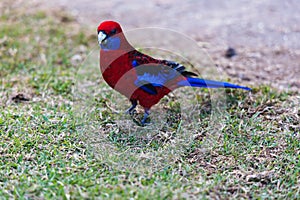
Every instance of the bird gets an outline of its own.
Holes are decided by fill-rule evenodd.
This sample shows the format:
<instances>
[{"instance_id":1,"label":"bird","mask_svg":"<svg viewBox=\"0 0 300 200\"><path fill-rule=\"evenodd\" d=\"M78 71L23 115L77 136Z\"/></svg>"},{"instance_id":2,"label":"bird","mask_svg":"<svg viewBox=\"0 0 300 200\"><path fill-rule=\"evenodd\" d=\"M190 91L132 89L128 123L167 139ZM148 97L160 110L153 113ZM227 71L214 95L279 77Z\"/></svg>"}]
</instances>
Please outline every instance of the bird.
<instances>
[{"instance_id":1,"label":"bird","mask_svg":"<svg viewBox=\"0 0 300 200\"><path fill-rule=\"evenodd\" d=\"M151 107L156 104L166 95L178 88L187 86L205 88L233 88L247 90L251 90L251 88L226 82L208 80L197 78L198 74L186 70L185 66L177 62L154 58L139 51L132 46L127 40L119 23L115 21L102 21L97 28L98 42L100 49L100 69L103 77L109 86L128 98L131 103L130 108L126 110L126 113L132 114L138 104L144 108L144 114L140 124L145 125L150 112Z\"/></svg>"}]
</instances>

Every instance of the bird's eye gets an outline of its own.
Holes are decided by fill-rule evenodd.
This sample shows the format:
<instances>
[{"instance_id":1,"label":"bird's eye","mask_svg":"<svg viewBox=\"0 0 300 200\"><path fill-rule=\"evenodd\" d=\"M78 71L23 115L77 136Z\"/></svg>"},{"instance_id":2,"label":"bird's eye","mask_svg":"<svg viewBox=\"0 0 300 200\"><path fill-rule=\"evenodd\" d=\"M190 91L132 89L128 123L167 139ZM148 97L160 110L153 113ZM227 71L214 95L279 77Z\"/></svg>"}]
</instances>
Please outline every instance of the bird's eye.
<instances>
[{"instance_id":1,"label":"bird's eye","mask_svg":"<svg viewBox=\"0 0 300 200\"><path fill-rule=\"evenodd\" d=\"M116 33L116 29L114 29L110 31L111 34L115 34Z\"/></svg>"}]
</instances>

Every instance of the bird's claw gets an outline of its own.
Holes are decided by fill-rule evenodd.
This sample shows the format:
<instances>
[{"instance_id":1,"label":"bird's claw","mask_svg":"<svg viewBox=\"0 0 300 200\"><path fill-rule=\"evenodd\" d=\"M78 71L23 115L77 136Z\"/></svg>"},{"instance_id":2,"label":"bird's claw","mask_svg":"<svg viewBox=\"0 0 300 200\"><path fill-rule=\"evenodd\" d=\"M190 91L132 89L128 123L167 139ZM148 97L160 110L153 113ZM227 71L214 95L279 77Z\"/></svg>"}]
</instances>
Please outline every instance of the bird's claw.
<instances>
[{"instance_id":1,"label":"bird's claw","mask_svg":"<svg viewBox=\"0 0 300 200\"><path fill-rule=\"evenodd\" d=\"M142 120L141 121L142 126L144 126L150 123L148 122L147 121L149 114L149 109L145 109L144 116Z\"/></svg>"},{"instance_id":2,"label":"bird's claw","mask_svg":"<svg viewBox=\"0 0 300 200\"><path fill-rule=\"evenodd\" d=\"M129 109L125 111L125 114L134 115L136 112L136 110L134 109L131 110Z\"/></svg>"},{"instance_id":3,"label":"bird's claw","mask_svg":"<svg viewBox=\"0 0 300 200\"><path fill-rule=\"evenodd\" d=\"M148 122L145 120L141 120L141 122L140 122L142 126L146 126L150 124L150 122Z\"/></svg>"},{"instance_id":4,"label":"bird's claw","mask_svg":"<svg viewBox=\"0 0 300 200\"><path fill-rule=\"evenodd\" d=\"M131 100L132 106L128 109L127 109L125 113L128 114L132 115L133 114L136 112L135 109L137 105L137 101L133 100Z\"/></svg>"}]
</instances>

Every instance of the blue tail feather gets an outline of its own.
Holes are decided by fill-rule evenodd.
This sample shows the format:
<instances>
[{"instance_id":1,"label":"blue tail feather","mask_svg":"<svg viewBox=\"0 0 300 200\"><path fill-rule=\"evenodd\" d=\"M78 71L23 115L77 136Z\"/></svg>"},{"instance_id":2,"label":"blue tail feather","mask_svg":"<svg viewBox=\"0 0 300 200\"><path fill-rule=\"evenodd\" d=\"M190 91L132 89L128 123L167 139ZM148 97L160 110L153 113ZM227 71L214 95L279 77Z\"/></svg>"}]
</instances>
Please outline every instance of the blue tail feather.
<instances>
[{"instance_id":1,"label":"blue tail feather","mask_svg":"<svg viewBox=\"0 0 300 200\"><path fill-rule=\"evenodd\" d=\"M241 86L225 82L214 81L210 80L201 79L197 78L187 77L187 79L179 82L177 83L179 87L180 86L188 86L195 87L212 88L235 88L247 90L251 90L252 89L244 86Z\"/></svg>"}]
</instances>

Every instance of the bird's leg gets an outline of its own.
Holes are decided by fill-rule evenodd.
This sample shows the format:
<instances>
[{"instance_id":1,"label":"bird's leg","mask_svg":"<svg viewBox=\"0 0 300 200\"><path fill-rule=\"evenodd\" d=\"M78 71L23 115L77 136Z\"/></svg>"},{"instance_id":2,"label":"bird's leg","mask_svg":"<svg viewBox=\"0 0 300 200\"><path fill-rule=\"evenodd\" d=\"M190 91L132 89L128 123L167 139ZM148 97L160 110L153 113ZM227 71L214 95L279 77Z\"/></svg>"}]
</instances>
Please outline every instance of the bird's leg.
<instances>
[{"instance_id":1,"label":"bird's leg","mask_svg":"<svg viewBox=\"0 0 300 200\"><path fill-rule=\"evenodd\" d=\"M129 109L126 110L126 114L132 114L132 113L136 107L137 105L137 100L131 100L129 101L133 104L132 105Z\"/></svg>"},{"instance_id":2,"label":"bird's leg","mask_svg":"<svg viewBox=\"0 0 300 200\"><path fill-rule=\"evenodd\" d=\"M144 116L142 120L141 119L141 124L144 125L146 124L146 121L150 113L150 111L149 113L150 109L146 109L145 107L144 112Z\"/></svg>"}]
</instances>

